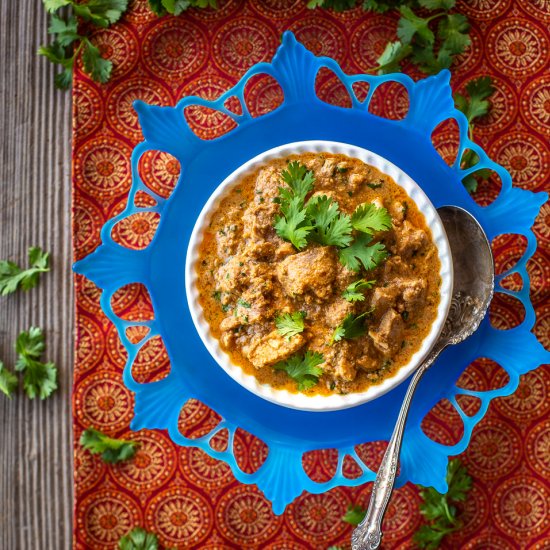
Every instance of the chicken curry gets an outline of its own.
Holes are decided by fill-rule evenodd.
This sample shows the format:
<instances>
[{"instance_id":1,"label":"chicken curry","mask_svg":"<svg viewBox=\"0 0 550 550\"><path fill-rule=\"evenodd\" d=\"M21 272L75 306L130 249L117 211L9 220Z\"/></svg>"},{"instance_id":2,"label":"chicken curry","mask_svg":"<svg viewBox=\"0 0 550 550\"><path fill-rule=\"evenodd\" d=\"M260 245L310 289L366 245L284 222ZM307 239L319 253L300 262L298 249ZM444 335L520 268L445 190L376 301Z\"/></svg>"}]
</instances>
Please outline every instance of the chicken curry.
<instances>
[{"instance_id":1,"label":"chicken curry","mask_svg":"<svg viewBox=\"0 0 550 550\"><path fill-rule=\"evenodd\" d=\"M199 249L198 284L201 305L212 334L234 363L263 383L278 389L316 394L360 392L392 375L409 361L427 335L436 316L440 295L440 263L430 230L415 204L393 179L359 160L339 154L321 153L304 153L270 161L254 172L245 176L226 194L212 214Z\"/></svg>"}]
</instances>

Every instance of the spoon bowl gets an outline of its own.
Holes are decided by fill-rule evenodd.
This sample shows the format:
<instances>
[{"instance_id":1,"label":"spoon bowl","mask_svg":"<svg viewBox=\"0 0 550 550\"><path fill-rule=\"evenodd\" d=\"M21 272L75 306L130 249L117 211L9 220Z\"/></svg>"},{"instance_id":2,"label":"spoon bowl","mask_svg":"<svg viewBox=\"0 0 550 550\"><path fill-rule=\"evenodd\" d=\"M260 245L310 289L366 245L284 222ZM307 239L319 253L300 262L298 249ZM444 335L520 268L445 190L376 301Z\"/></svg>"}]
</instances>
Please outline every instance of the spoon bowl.
<instances>
[{"instance_id":1,"label":"spoon bowl","mask_svg":"<svg viewBox=\"0 0 550 550\"><path fill-rule=\"evenodd\" d=\"M374 482L368 509L365 517L352 534L352 550L374 550L380 547L382 535L381 527L383 518L393 490L397 471L402 440L408 414L413 397L418 384L423 375L447 346L458 344L473 334L485 316L494 292L494 263L490 244L479 222L467 210L454 206L445 206L437 210L445 228L452 255L454 272L453 291L450 308L443 329L431 352L413 376L404 398L393 433Z\"/></svg>"}]
</instances>

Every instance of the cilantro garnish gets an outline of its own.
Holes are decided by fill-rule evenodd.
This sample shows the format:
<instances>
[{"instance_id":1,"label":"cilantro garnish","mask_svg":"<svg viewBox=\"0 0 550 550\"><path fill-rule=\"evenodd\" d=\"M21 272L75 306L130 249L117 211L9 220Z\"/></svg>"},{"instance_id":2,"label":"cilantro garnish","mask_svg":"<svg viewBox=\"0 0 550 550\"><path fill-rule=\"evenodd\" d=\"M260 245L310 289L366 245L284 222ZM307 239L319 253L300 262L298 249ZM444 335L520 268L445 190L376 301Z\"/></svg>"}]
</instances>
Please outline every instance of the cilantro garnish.
<instances>
[{"instance_id":1,"label":"cilantro garnish","mask_svg":"<svg viewBox=\"0 0 550 550\"><path fill-rule=\"evenodd\" d=\"M49 253L45 252L38 247L31 247L28 252L28 256L30 267L27 269L23 269L13 262L9 261L0 261L0 295L6 295L15 292L20 286L23 290L27 290L36 286L41 273L49 271Z\"/></svg>"},{"instance_id":2,"label":"cilantro garnish","mask_svg":"<svg viewBox=\"0 0 550 550\"><path fill-rule=\"evenodd\" d=\"M286 337L288 341L291 337L300 333L305 329L304 324L305 312L295 312L291 314L285 313L278 315L275 319L275 324L278 331L281 335Z\"/></svg>"},{"instance_id":3,"label":"cilantro garnish","mask_svg":"<svg viewBox=\"0 0 550 550\"><path fill-rule=\"evenodd\" d=\"M249 309L251 308L251 304L245 300L241 298L240 297L237 301L237 304L244 308Z\"/></svg>"},{"instance_id":4,"label":"cilantro garnish","mask_svg":"<svg viewBox=\"0 0 550 550\"><path fill-rule=\"evenodd\" d=\"M371 236L365 233L360 233L351 245L345 248L339 250L339 256L341 263L353 271L359 271L362 265L367 271L371 270L378 266L381 262L387 258L387 253L385 247L382 243L376 243L369 246L369 243L373 240Z\"/></svg>"},{"instance_id":5,"label":"cilantro garnish","mask_svg":"<svg viewBox=\"0 0 550 550\"><path fill-rule=\"evenodd\" d=\"M331 245L341 247L347 246L351 241L352 221L347 214L340 213L338 203L324 195L316 197L308 202L307 209L307 213L311 220L313 228L309 236L310 239L325 245Z\"/></svg>"},{"instance_id":6,"label":"cilantro garnish","mask_svg":"<svg viewBox=\"0 0 550 550\"><path fill-rule=\"evenodd\" d=\"M119 550L158 550L159 546L157 536L144 530L142 527L136 527L119 540L118 546Z\"/></svg>"},{"instance_id":7,"label":"cilantro garnish","mask_svg":"<svg viewBox=\"0 0 550 550\"><path fill-rule=\"evenodd\" d=\"M0 392L4 393L7 397L11 397L14 391L17 389L18 383L17 377L10 371L5 367L2 361L0 361Z\"/></svg>"},{"instance_id":8,"label":"cilantro garnish","mask_svg":"<svg viewBox=\"0 0 550 550\"><path fill-rule=\"evenodd\" d=\"M332 335L330 343L331 345L335 342L341 341L343 339L355 339L365 334L366 330L364 323L365 316L370 312L368 311L356 316L352 313L348 314L344 319L341 324L336 327Z\"/></svg>"},{"instance_id":9,"label":"cilantro garnish","mask_svg":"<svg viewBox=\"0 0 550 550\"><path fill-rule=\"evenodd\" d=\"M446 494L441 494L431 487L422 489L420 493L423 501L420 505L420 512L428 522L415 533L414 539L420 548L437 549L444 537L462 528L463 523L457 516L457 510L453 503L465 501L472 486L472 480L459 459L453 459L448 463L447 476L448 490Z\"/></svg>"},{"instance_id":10,"label":"cilantro garnish","mask_svg":"<svg viewBox=\"0 0 550 550\"><path fill-rule=\"evenodd\" d=\"M278 216L275 220L274 226L277 233L281 238L290 242L299 250L305 247L307 243L307 237L312 228L310 220L307 217L307 209L304 203L306 196L313 186L314 179L313 172L307 170L307 167L296 161L293 161L288 164L287 169L282 172L281 176L287 187L279 187L279 196L275 200L279 203L282 216Z\"/></svg>"},{"instance_id":11,"label":"cilantro garnish","mask_svg":"<svg viewBox=\"0 0 550 550\"><path fill-rule=\"evenodd\" d=\"M80 444L87 450L94 454L100 454L103 461L109 463L115 463L128 460L134 457L138 446L137 442L112 438L93 428L89 428L82 433L80 440Z\"/></svg>"},{"instance_id":12,"label":"cilantro garnish","mask_svg":"<svg viewBox=\"0 0 550 550\"><path fill-rule=\"evenodd\" d=\"M370 202L358 205L351 217L351 223L354 229L371 235L375 232L389 230L392 226L392 222L391 217L387 209L383 207L378 207Z\"/></svg>"},{"instance_id":13,"label":"cilantro garnish","mask_svg":"<svg viewBox=\"0 0 550 550\"><path fill-rule=\"evenodd\" d=\"M364 279L360 279L350 284L341 295L349 302L364 301L365 297L362 291L372 288L376 282L375 280L367 281Z\"/></svg>"},{"instance_id":14,"label":"cilantro garnish","mask_svg":"<svg viewBox=\"0 0 550 550\"><path fill-rule=\"evenodd\" d=\"M49 397L57 387L57 370L55 366L52 362L44 363L40 362L41 356L45 349L44 337L41 328L32 327L27 331L21 332L17 338L15 347L18 355L15 370L23 373L23 387L29 398L33 399L38 396L42 399Z\"/></svg>"},{"instance_id":15,"label":"cilantro garnish","mask_svg":"<svg viewBox=\"0 0 550 550\"><path fill-rule=\"evenodd\" d=\"M297 384L298 390L303 391L311 388L317 384L319 378L323 372L319 365L325 362L323 355L317 352L306 351L303 356L297 354L284 361L275 364L273 369L285 371Z\"/></svg>"}]
</instances>

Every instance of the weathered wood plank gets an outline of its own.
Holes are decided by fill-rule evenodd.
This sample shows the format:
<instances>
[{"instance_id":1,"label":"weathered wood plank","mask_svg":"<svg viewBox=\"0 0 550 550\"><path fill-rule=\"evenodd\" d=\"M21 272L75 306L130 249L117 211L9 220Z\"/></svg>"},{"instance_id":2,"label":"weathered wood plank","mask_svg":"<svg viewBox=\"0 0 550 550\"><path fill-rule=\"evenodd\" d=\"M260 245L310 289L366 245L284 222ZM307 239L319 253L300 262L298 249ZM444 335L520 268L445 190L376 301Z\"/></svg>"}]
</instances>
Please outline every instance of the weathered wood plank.
<instances>
[{"instance_id":1,"label":"weathered wood plank","mask_svg":"<svg viewBox=\"0 0 550 550\"><path fill-rule=\"evenodd\" d=\"M70 268L71 260L70 215L71 203L70 167L71 113L70 93L55 91L53 84L53 68L36 54L37 47L46 40L47 18L39 0L28 2L0 2L0 125L2 138L0 160L0 257L26 262L26 249L32 245L40 245L52 252L53 269L34 290L0 299L0 357L8 366L14 363L13 343L18 332L34 325L42 327L47 333L47 358L58 364L60 389L48 401L29 401L21 391L11 401L0 395L0 549L20 550L63 550L71 547L72 529L72 493L71 396L73 349L73 294Z\"/></svg>"}]
</instances>

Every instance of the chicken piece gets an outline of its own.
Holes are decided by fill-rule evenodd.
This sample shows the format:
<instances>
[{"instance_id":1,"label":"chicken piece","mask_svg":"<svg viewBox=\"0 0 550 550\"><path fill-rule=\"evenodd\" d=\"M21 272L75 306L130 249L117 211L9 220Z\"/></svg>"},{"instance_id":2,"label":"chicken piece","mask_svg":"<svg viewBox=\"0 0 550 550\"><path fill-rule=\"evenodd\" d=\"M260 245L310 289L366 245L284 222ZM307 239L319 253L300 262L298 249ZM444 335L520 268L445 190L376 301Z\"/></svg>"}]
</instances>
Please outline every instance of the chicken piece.
<instances>
[{"instance_id":1,"label":"chicken piece","mask_svg":"<svg viewBox=\"0 0 550 550\"><path fill-rule=\"evenodd\" d=\"M287 358L301 348L305 342L305 338L300 334L295 335L288 339L284 338L276 329L265 336L247 346L243 346L243 353L256 368L260 368L266 366L274 364Z\"/></svg>"},{"instance_id":2,"label":"chicken piece","mask_svg":"<svg viewBox=\"0 0 550 550\"><path fill-rule=\"evenodd\" d=\"M219 326L220 330L224 332L230 331L242 325L243 323L243 319L235 315L231 314L224 318L221 322Z\"/></svg>"},{"instance_id":3,"label":"chicken piece","mask_svg":"<svg viewBox=\"0 0 550 550\"><path fill-rule=\"evenodd\" d=\"M275 245L270 242L255 242L250 245L244 250L243 255L252 259L257 260L269 260L273 255L275 251Z\"/></svg>"},{"instance_id":4,"label":"chicken piece","mask_svg":"<svg viewBox=\"0 0 550 550\"><path fill-rule=\"evenodd\" d=\"M326 372L333 377L348 381L354 380L357 374L356 357L352 350L353 345L350 341L342 340L333 346L322 349L325 360L325 366Z\"/></svg>"},{"instance_id":5,"label":"chicken piece","mask_svg":"<svg viewBox=\"0 0 550 550\"><path fill-rule=\"evenodd\" d=\"M216 242L218 257L222 258L226 258L229 256L234 255L241 240L241 227L235 224L231 224L218 232L216 236Z\"/></svg>"},{"instance_id":6,"label":"chicken piece","mask_svg":"<svg viewBox=\"0 0 550 550\"><path fill-rule=\"evenodd\" d=\"M336 276L336 267L337 259L335 251L330 247L319 247L286 257L277 267L277 277L287 295L291 297L306 294L305 301L311 301L311 295L321 300L329 299L333 291L332 284Z\"/></svg>"},{"instance_id":7,"label":"chicken piece","mask_svg":"<svg viewBox=\"0 0 550 550\"><path fill-rule=\"evenodd\" d=\"M400 282L400 286L402 293L402 299L404 308L411 314L426 300L426 282L421 279L405 279Z\"/></svg>"},{"instance_id":8,"label":"chicken piece","mask_svg":"<svg viewBox=\"0 0 550 550\"><path fill-rule=\"evenodd\" d=\"M335 289L338 293L342 293L351 283L355 281L358 277L357 273L349 269L339 262L336 265L337 272L334 284Z\"/></svg>"},{"instance_id":9,"label":"chicken piece","mask_svg":"<svg viewBox=\"0 0 550 550\"><path fill-rule=\"evenodd\" d=\"M402 201L398 201L392 203L389 209L390 214L392 218L393 225L401 225L405 218L406 209Z\"/></svg>"},{"instance_id":10,"label":"chicken piece","mask_svg":"<svg viewBox=\"0 0 550 550\"><path fill-rule=\"evenodd\" d=\"M385 355L389 355L398 350L401 343L404 329L404 323L402 317L394 309L390 309L383 315L377 330L370 330L368 334L371 338L376 349Z\"/></svg>"},{"instance_id":11,"label":"chicken piece","mask_svg":"<svg viewBox=\"0 0 550 550\"><path fill-rule=\"evenodd\" d=\"M406 273L407 267L399 256L392 256L385 262L384 267L384 279L391 279L396 275L400 275Z\"/></svg>"},{"instance_id":12,"label":"chicken piece","mask_svg":"<svg viewBox=\"0 0 550 550\"><path fill-rule=\"evenodd\" d=\"M278 188L281 184L280 174L280 170L273 166L269 166L262 169L259 173L255 183L255 196L258 200L258 202L271 202L271 199L278 196ZM264 201L260 201L260 197L263 197Z\"/></svg>"},{"instance_id":13,"label":"chicken piece","mask_svg":"<svg viewBox=\"0 0 550 550\"><path fill-rule=\"evenodd\" d=\"M423 230L415 228L410 222L404 221L400 230L396 231L397 241L397 250L399 254L405 258L409 258L427 243L427 235Z\"/></svg>"},{"instance_id":14,"label":"chicken piece","mask_svg":"<svg viewBox=\"0 0 550 550\"><path fill-rule=\"evenodd\" d=\"M348 314L352 313L356 310L355 303L349 302L341 297L337 297L331 302L323 306L325 319L333 326L338 326Z\"/></svg>"},{"instance_id":15,"label":"chicken piece","mask_svg":"<svg viewBox=\"0 0 550 550\"><path fill-rule=\"evenodd\" d=\"M377 315L380 316L389 308L395 307L397 299L400 293L400 290L398 286L390 284L388 287L378 287L374 289L370 302L370 306L374 308Z\"/></svg>"},{"instance_id":16,"label":"chicken piece","mask_svg":"<svg viewBox=\"0 0 550 550\"><path fill-rule=\"evenodd\" d=\"M256 203L250 204L245 211L242 218L244 223L243 238L248 238L252 240L264 240L268 237L274 235L275 231L273 227L273 221L278 208L278 204L269 201L260 204Z\"/></svg>"},{"instance_id":17,"label":"chicken piece","mask_svg":"<svg viewBox=\"0 0 550 550\"><path fill-rule=\"evenodd\" d=\"M227 292L229 293L241 287L244 281L241 273L243 270L243 258L239 256L233 256L229 261L220 267L216 273L217 287L220 291Z\"/></svg>"},{"instance_id":18,"label":"chicken piece","mask_svg":"<svg viewBox=\"0 0 550 550\"><path fill-rule=\"evenodd\" d=\"M353 172L355 173L350 174L349 178L348 179L348 185L353 192L357 191L360 187L361 188L366 180L366 175L362 173Z\"/></svg>"},{"instance_id":19,"label":"chicken piece","mask_svg":"<svg viewBox=\"0 0 550 550\"><path fill-rule=\"evenodd\" d=\"M275 260L280 260L294 253L296 248L290 243L283 240L280 245L276 249L274 254Z\"/></svg>"}]
</instances>

